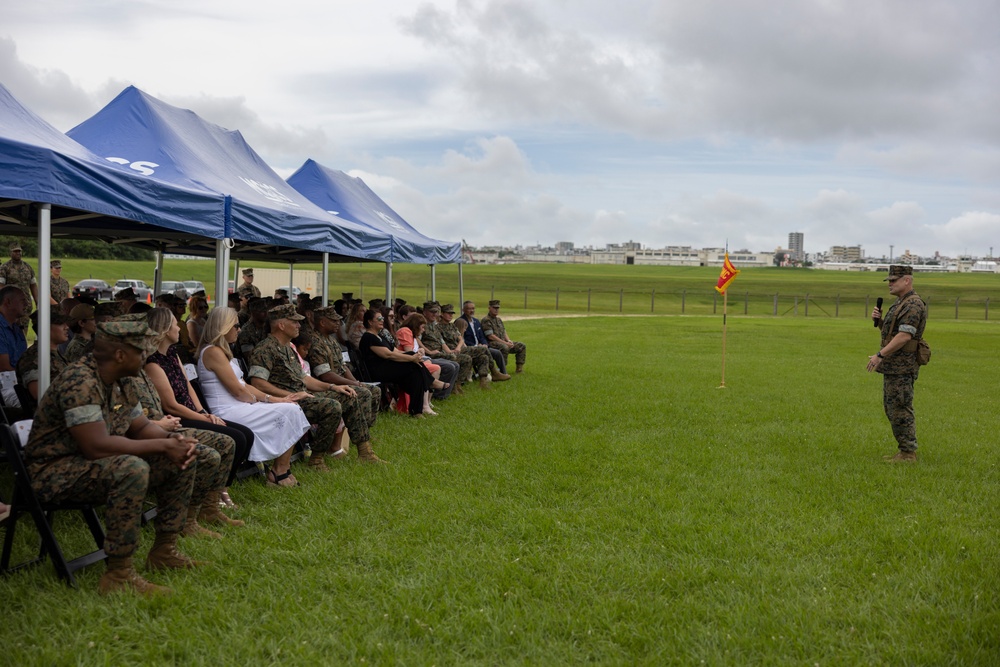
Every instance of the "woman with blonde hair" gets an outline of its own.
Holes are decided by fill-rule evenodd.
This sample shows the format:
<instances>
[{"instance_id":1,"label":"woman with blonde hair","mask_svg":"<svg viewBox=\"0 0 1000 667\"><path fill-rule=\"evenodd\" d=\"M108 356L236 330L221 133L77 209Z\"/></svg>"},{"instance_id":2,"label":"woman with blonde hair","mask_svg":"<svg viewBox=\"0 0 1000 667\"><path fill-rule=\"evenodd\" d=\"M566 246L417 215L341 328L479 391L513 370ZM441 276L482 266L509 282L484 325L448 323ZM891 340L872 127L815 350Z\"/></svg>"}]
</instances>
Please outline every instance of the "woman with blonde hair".
<instances>
[{"instance_id":1,"label":"woman with blonde hair","mask_svg":"<svg viewBox=\"0 0 1000 667\"><path fill-rule=\"evenodd\" d=\"M231 308L218 306L208 315L197 356L199 377L204 397L215 413L224 418L238 421L251 429L256 436L249 455L249 459L258 463L274 459L274 464L268 471L268 484L274 486L296 486L297 482L290 472L290 460L293 446L311 427L297 400L308 395L303 392L280 398L267 395L244 381L242 370L232 354L231 347L239 333L238 313Z\"/></svg>"},{"instance_id":2,"label":"woman with blonde hair","mask_svg":"<svg viewBox=\"0 0 1000 667\"><path fill-rule=\"evenodd\" d=\"M361 338L365 331L363 320L364 316L367 311L366 307L362 303L357 303L350 307L345 324L341 329L340 335L345 343L348 342L356 349L358 349Z\"/></svg>"},{"instance_id":3,"label":"woman with blonde hair","mask_svg":"<svg viewBox=\"0 0 1000 667\"><path fill-rule=\"evenodd\" d=\"M153 386L161 404L163 413L178 418L182 427L208 430L223 434L233 439L235 443L234 458L231 468L227 472L226 489L222 490L220 501L229 508L235 506L228 494L228 486L232 484L238 471L247 459L254 440L254 432L239 423L225 420L219 416L211 413L201 402L190 381L176 350L180 334L180 326L171 310L163 307L150 310L145 316L149 328L161 335L156 351L149 355L144 364L144 370Z\"/></svg>"}]
</instances>

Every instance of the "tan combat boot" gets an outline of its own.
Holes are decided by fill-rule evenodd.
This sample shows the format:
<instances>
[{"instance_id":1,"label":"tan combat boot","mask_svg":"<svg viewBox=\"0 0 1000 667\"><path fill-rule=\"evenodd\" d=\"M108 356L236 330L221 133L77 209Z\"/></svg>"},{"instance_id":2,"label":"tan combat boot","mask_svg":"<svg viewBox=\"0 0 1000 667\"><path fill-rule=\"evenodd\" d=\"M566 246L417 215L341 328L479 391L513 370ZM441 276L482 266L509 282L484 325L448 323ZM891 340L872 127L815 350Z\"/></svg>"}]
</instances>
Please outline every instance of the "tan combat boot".
<instances>
[{"instance_id":1,"label":"tan combat boot","mask_svg":"<svg viewBox=\"0 0 1000 667\"><path fill-rule=\"evenodd\" d=\"M107 564L107 570L100 579L98 590L101 595L106 595L118 592L131 592L148 598L158 596L169 595L173 592L170 588L154 584L141 577L136 571L133 566L131 557L108 557Z\"/></svg>"},{"instance_id":2,"label":"tan combat boot","mask_svg":"<svg viewBox=\"0 0 1000 667\"><path fill-rule=\"evenodd\" d=\"M197 520L201 509L201 505L190 505L188 509L188 515L180 535L184 537L192 537L218 539L222 539L223 536L219 533L206 528L200 525ZM205 503L209 502L207 497Z\"/></svg>"},{"instance_id":3,"label":"tan combat boot","mask_svg":"<svg viewBox=\"0 0 1000 667\"><path fill-rule=\"evenodd\" d=\"M357 445L358 455L358 461L365 463L379 463L383 464L388 462L381 459L374 453L370 440Z\"/></svg>"},{"instance_id":4,"label":"tan combat boot","mask_svg":"<svg viewBox=\"0 0 1000 667\"><path fill-rule=\"evenodd\" d=\"M493 381L505 381L510 379L512 377L508 374L502 373L497 369L493 369L491 372L491 377Z\"/></svg>"},{"instance_id":5,"label":"tan combat boot","mask_svg":"<svg viewBox=\"0 0 1000 667\"><path fill-rule=\"evenodd\" d=\"M198 515L198 519L208 524L214 525L240 527L246 525L242 520L232 519L222 512L219 505L219 499L221 494L218 490L208 493Z\"/></svg>"},{"instance_id":6,"label":"tan combat boot","mask_svg":"<svg viewBox=\"0 0 1000 667\"><path fill-rule=\"evenodd\" d=\"M176 545L178 533L157 533L152 547L146 559L146 569L153 571L168 569L191 569L209 564L207 562L194 560L177 550Z\"/></svg>"},{"instance_id":7,"label":"tan combat boot","mask_svg":"<svg viewBox=\"0 0 1000 667\"><path fill-rule=\"evenodd\" d=\"M525 364L521 363L516 365L516 373L523 373L524 365Z\"/></svg>"},{"instance_id":8,"label":"tan combat boot","mask_svg":"<svg viewBox=\"0 0 1000 667\"><path fill-rule=\"evenodd\" d=\"M884 456L883 460L888 463L911 462L917 462L917 456L916 452L905 452L901 451L896 454Z\"/></svg>"},{"instance_id":9,"label":"tan combat boot","mask_svg":"<svg viewBox=\"0 0 1000 667\"><path fill-rule=\"evenodd\" d=\"M466 392L462 389L461 383L456 383L453 388L452 390L452 394L455 395L462 395Z\"/></svg>"},{"instance_id":10,"label":"tan combat boot","mask_svg":"<svg viewBox=\"0 0 1000 667\"><path fill-rule=\"evenodd\" d=\"M489 377L485 376L481 376L479 379L479 386L481 390L490 390L491 386Z\"/></svg>"}]
</instances>

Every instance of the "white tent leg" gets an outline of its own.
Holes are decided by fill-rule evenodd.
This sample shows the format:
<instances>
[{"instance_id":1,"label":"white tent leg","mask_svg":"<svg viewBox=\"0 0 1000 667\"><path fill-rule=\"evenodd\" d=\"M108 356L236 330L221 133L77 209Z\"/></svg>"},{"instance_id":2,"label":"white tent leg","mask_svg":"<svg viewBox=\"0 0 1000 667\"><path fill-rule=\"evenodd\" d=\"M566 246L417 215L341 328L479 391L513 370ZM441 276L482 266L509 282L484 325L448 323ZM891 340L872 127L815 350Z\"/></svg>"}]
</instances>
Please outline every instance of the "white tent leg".
<instances>
[{"instance_id":1,"label":"white tent leg","mask_svg":"<svg viewBox=\"0 0 1000 667\"><path fill-rule=\"evenodd\" d=\"M431 290L430 301L436 301L436 265L430 265L431 275Z\"/></svg>"},{"instance_id":2,"label":"white tent leg","mask_svg":"<svg viewBox=\"0 0 1000 667\"><path fill-rule=\"evenodd\" d=\"M386 270L385 301L387 306L392 307L392 301L393 297L392 290L392 262L388 262L386 265Z\"/></svg>"},{"instance_id":3,"label":"white tent leg","mask_svg":"<svg viewBox=\"0 0 1000 667\"><path fill-rule=\"evenodd\" d=\"M461 306L464 302L464 290L463 269L463 265L460 261L458 264L458 275L459 283L458 287L459 295L459 309Z\"/></svg>"},{"instance_id":4,"label":"white tent leg","mask_svg":"<svg viewBox=\"0 0 1000 667\"><path fill-rule=\"evenodd\" d=\"M51 360L49 352L51 337L51 310L48 305L51 299L51 273L49 269L51 254L51 204L42 204L39 211L38 228L38 248L39 252L38 311L38 363L39 367L38 396L39 401L50 384Z\"/></svg>"},{"instance_id":5,"label":"white tent leg","mask_svg":"<svg viewBox=\"0 0 1000 667\"><path fill-rule=\"evenodd\" d=\"M226 238L217 240L216 245L216 265L215 278L216 284L215 307L227 306L228 300L228 273L229 251L233 244L231 239Z\"/></svg>"},{"instance_id":6,"label":"white tent leg","mask_svg":"<svg viewBox=\"0 0 1000 667\"><path fill-rule=\"evenodd\" d=\"M329 303L329 253L324 252L322 255L322 269L321 273L322 275L321 279L322 283L322 300L321 302L323 307L327 307Z\"/></svg>"}]
</instances>

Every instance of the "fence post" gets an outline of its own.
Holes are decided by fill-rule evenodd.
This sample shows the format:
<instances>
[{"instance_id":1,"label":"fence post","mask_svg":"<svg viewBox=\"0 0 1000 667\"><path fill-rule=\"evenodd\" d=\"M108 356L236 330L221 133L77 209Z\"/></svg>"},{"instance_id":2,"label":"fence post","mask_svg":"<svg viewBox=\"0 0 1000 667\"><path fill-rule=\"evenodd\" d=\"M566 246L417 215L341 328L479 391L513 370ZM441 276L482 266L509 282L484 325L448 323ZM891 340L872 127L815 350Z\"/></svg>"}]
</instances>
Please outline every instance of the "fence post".
<instances>
[{"instance_id":1,"label":"fence post","mask_svg":"<svg viewBox=\"0 0 1000 667\"><path fill-rule=\"evenodd\" d=\"M745 298L744 315L748 314L749 294L748 290L745 293Z\"/></svg>"},{"instance_id":2,"label":"fence post","mask_svg":"<svg viewBox=\"0 0 1000 667\"><path fill-rule=\"evenodd\" d=\"M986 297L985 308L985 318L988 322L989 318L989 297Z\"/></svg>"},{"instance_id":3,"label":"fence post","mask_svg":"<svg viewBox=\"0 0 1000 667\"><path fill-rule=\"evenodd\" d=\"M686 289L685 289L683 290L682 291L682 304L681 313L685 315L686 301Z\"/></svg>"},{"instance_id":4,"label":"fence post","mask_svg":"<svg viewBox=\"0 0 1000 667\"><path fill-rule=\"evenodd\" d=\"M360 289L359 296L360 300L364 301L364 283L362 280L360 283Z\"/></svg>"},{"instance_id":5,"label":"fence post","mask_svg":"<svg viewBox=\"0 0 1000 667\"><path fill-rule=\"evenodd\" d=\"M798 314L798 307L799 297L796 295L794 299L794 315L797 316Z\"/></svg>"},{"instance_id":6,"label":"fence post","mask_svg":"<svg viewBox=\"0 0 1000 667\"><path fill-rule=\"evenodd\" d=\"M623 296L624 290L620 288L620 308L619 312L622 313L623 311Z\"/></svg>"},{"instance_id":7,"label":"fence post","mask_svg":"<svg viewBox=\"0 0 1000 667\"><path fill-rule=\"evenodd\" d=\"M718 292L714 290L713 297L713 314L717 314L717 306Z\"/></svg>"},{"instance_id":8,"label":"fence post","mask_svg":"<svg viewBox=\"0 0 1000 667\"><path fill-rule=\"evenodd\" d=\"M959 316L959 299L960 298L956 297L955 304L955 319L957 320Z\"/></svg>"},{"instance_id":9,"label":"fence post","mask_svg":"<svg viewBox=\"0 0 1000 667\"><path fill-rule=\"evenodd\" d=\"M804 309L804 316L808 318L809 297L808 293L807 292L805 296Z\"/></svg>"},{"instance_id":10,"label":"fence post","mask_svg":"<svg viewBox=\"0 0 1000 667\"><path fill-rule=\"evenodd\" d=\"M651 313L655 313L655 288L654 288L651 293Z\"/></svg>"},{"instance_id":11,"label":"fence post","mask_svg":"<svg viewBox=\"0 0 1000 667\"><path fill-rule=\"evenodd\" d=\"M528 306L528 288L526 285L524 292L524 310L527 310Z\"/></svg>"},{"instance_id":12,"label":"fence post","mask_svg":"<svg viewBox=\"0 0 1000 667\"><path fill-rule=\"evenodd\" d=\"M591 309L591 288L588 288L587 312L590 313Z\"/></svg>"},{"instance_id":13,"label":"fence post","mask_svg":"<svg viewBox=\"0 0 1000 667\"><path fill-rule=\"evenodd\" d=\"M866 295L865 315L868 316L868 314L872 312L872 310L870 307L870 295Z\"/></svg>"},{"instance_id":14,"label":"fence post","mask_svg":"<svg viewBox=\"0 0 1000 667\"><path fill-rule=\"evenodd\" d=\"M839 318L840 293L837 294L836 302L835 317Z\"/></svg>"},{"instance_id":15,"label":"fence post","mask_svg":"<svg viewBox=\"0 0 1000 667\"><path fill-rule=\"evenodd\" d=\"M558 311L559 309L559 289L557 286L556 290L555 299L555 310Z\"/></svg>"},{"instance_id":16,"label":"fence post","mask_svg":"<svg viewBox=\"0 0 1000 667\"><path fill-rule=\"evenodd\" d=\"M778 302L779 296L777 292L774 296L773 303L773 315L776 316L778 315Z\"/></svg>"}]
</instances>

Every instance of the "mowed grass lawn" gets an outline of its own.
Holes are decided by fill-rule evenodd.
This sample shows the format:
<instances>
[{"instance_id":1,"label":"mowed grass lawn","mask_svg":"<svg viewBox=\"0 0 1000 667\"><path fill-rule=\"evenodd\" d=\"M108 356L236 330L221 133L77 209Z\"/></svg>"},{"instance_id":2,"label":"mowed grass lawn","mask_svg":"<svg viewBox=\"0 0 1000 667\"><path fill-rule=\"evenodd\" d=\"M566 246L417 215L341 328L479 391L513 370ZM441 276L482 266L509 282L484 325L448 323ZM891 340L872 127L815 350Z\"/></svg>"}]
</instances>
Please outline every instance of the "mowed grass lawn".
<instances>
[{"instance_id":1,"label":"mowed grass lawn","mask_svg":"<svg viewBox=\"0 0 1000 667\"><path fill-rule=\"evenodd\" d=\"M877 349L877 332L864 320L730 318L725 389L720 389L721 317L596 317L510 322L511 333L529 344L528 372L485 393L475 388L439 405L441 416L419 422L384 414L375 429L377 451L393 465L379 468L347 463L324 475L301 470L299 489L273 490L251 480L233 490L248 527L228 530L224 541L181 540L184 551L215 563L201 570L150 576L176 590L169 599L102 598L95 592L102 565L79 572L80 590L64 588L48 564L1 579L3 664L381 665L620 664L996 665L1000 659L1000 569L995 375L1000 329L994 322L931 322L927 332L935 355L917 383L918 464L892 467L880 459L895 448L881 408L881 377L864 373L865 357ZM58 531L72 546L85 546L83 533L69 516L58 523ZM140 554L144 556L153 532L146 528Z\"/></svg>"}]
</instances>

